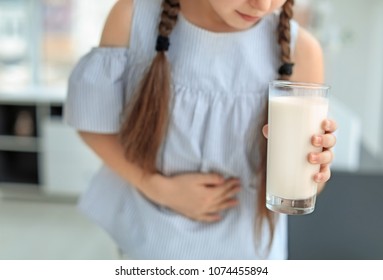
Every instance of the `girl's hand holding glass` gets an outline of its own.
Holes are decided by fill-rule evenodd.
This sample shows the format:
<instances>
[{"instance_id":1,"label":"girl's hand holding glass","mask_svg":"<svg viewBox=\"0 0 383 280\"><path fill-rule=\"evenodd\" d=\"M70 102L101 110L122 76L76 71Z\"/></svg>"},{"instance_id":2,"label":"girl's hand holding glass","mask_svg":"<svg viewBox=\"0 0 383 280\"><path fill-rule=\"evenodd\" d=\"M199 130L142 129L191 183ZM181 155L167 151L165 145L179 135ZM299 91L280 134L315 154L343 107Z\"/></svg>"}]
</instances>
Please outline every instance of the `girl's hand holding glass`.
<instances>
[{"instance_id":1,"label":"girl's hand holding glass","mask_svg":"<svg viewBox=\"0 0 383 280\"><path fill-rule=\"evenodd\" d=\"M322 127L325 133L321 135L313 135L311 140L312 144L316 147L322 147L323 151L319 153L310 153L308 156L308 161L313 164L320 164L320 172L314 175L314 180L318 183L324 183L328 181L331 176L330 165L333 159L333 152L330 150L336 145L336 138L334 134L337 128L336 122L332 120L326 120L322 122ZM268 137L268 125L263 126L263 133L266 138ZM321 184L318 189L318 193L321 189Z\"/></svg>"},{"instance_id":2,"label":"girl's hand holding glass","mask_svg":"<svg viewBox=\"0 0 383 280\"><path fill-rule=\"evenodd\" d=\"M314 180L318 183L324 183L328 181L331 176L330 165L333 160L333 152L330 150L336 145L336 138L333 133L337 130L337 126L336 122L332 120L326 120L322 123L322 127L326 134L320 135L316 135L312 137L312 144L316 147L322 147L323 151L319 153L310 153L308 157L310 163L315 164L320 164L320 172L314 176Z\"/></svg>"}]
</instances>

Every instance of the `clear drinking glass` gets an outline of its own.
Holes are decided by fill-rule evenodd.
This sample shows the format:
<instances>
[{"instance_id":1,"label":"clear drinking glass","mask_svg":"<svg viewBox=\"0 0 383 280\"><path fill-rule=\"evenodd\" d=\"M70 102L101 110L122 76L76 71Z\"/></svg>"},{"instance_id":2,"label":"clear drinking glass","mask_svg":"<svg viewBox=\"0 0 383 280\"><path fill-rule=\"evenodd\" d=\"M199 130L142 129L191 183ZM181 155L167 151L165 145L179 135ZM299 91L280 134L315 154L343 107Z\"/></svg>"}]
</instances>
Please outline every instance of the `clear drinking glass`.
<instances>
[{"instance_id":1,"label":"clear drinking glass","mask_svg":"<svg viewBox=\"0 0 383 280\"><path fill-rule=\"evenodd\" d=\"M273 211L293 215L307 214L314 211L317 191L317 184L314 180L314 176L319 170L320 166L309 163L308 156L310 152L322 152L321 148L314 147L311 142L312 136L324 133L321 127L322 122L327 118L328 108L328 97L329 87L321 84L310 84L282 81L274 81L269 84L268 140L267 165L266 207Z\"/></svg>"}]
</instances>

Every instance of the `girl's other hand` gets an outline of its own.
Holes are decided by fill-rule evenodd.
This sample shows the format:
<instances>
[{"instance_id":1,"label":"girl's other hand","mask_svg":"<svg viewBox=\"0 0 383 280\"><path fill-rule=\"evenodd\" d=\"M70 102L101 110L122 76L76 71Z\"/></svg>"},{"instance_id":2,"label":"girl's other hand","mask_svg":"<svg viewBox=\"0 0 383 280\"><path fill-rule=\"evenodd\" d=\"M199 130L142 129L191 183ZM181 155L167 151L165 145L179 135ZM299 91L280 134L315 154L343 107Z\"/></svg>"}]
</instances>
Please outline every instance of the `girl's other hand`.
<instances>
[{"instance_id":1,"label":"girl's other hand","mask_svg":"<svg viewBox=\"0 0 383 280\"><path fill-rule=\"evenodd\" d=\"M163 181L158 185L157 190L158 195L156 200L161 204L191 219L209 223L221 220L221 212L234 207L238 205L238 201L235 197L240 190L240 183L239 179L231 178L226 180L221 176L217 174L191 173L168 177L161 176ZM161 182L157 180L157 183Z\"/></svg>"}]
</instances>

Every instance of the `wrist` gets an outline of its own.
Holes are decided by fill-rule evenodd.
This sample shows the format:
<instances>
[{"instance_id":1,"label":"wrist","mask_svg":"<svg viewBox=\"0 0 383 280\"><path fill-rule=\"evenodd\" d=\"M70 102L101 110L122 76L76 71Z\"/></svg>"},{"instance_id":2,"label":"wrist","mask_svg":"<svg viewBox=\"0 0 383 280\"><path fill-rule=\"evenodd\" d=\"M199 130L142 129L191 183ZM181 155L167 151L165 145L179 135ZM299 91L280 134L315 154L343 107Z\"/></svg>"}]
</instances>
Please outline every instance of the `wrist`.
<instances>
[{"instance_id":1,"label":"wrist","mask_svg":"<svg viewBox=\"0 0 383 280\"><path fill-rule=\"evenodd\" d=\"M168 178L158 173L152 173L154 174L150 174L144 175L137 186L137 188L141 193L154 202L161 205L165 205L166 207L166 187L168 184Z\"/></svg>"}]
</instances>

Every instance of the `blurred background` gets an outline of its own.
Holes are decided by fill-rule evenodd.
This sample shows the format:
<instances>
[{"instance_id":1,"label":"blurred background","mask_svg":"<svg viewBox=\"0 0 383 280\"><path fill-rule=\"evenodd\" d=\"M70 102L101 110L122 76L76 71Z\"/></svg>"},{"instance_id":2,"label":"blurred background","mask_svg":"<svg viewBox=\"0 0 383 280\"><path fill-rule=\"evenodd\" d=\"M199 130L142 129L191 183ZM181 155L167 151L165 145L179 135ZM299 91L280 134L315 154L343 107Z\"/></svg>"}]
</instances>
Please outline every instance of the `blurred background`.
<instances>
[{"instance_id":1,"label":"blurred background","mask_svg":"<svg viewBox=\"0 0 383 280\"><path fill-rule=\"evenodd\" d=\"M78 213L75 206L78 197L85 188L91 176L101 163L87 147L83 145L72 129L66 126L62 119L62 108L66 93L66 83L70 72L77 60L92 47L97 46L105 19L115 0L0 0L0 259L115 259L120 257L118 250L106 234ZM307 217L289 217L289 258L294 259L383 259L383 211L380 205L383 195L383 20L383 0L296 0L296 20L311 31L320 41L324 49L326 68L326 83L331 85L330 117L336 120L339 126L332 178L324 192L318 198L316 211Z\"/></svg>"}]
</instances>

